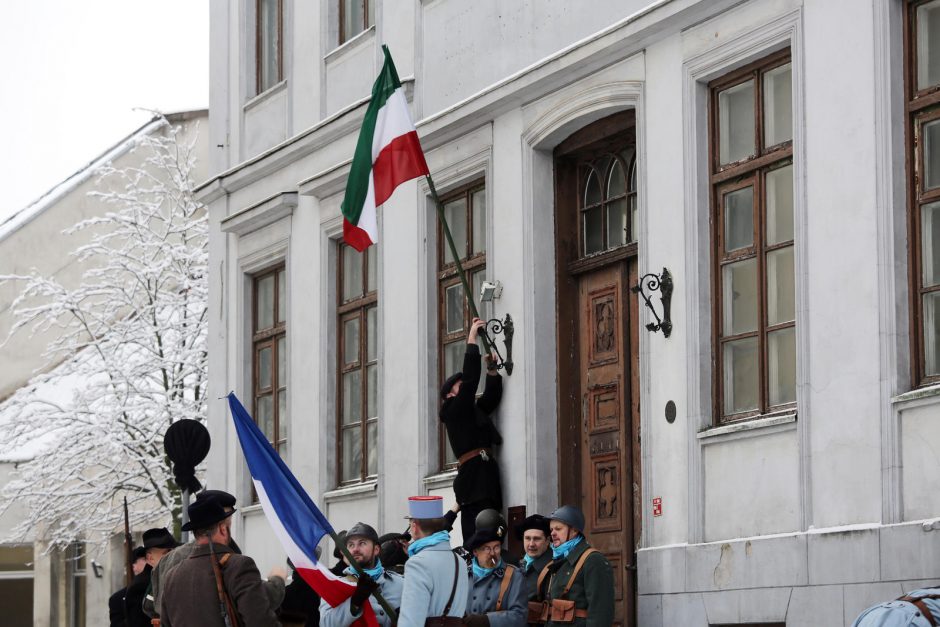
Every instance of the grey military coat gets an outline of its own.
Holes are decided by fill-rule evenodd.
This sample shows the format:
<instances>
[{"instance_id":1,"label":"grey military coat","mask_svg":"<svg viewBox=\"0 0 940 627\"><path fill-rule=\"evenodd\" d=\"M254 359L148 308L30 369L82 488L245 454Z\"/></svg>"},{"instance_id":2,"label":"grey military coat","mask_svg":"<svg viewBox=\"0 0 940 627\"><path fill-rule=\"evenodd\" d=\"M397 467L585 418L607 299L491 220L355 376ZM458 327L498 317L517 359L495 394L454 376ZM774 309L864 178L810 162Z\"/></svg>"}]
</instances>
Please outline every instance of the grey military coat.
<instances>
[{"instance_id":1,"label":"grey military coat","mask_svg":"<svg viewBox=\"0 0 940 627\"><path fill-rule=\"evenodd\" d=\"M511 579L503 599L500 612L495 610L500 588L508 570L505 566L501 566L482 579L477 581L471 574L472 583L465 614L484 614L488 617L490 627L524 627L526 623L527 611L527 601L523 576L519 568L513 568L509 575Z\"/></svg>"},{"instance_id":2,"label":"grey military coat","mask_svg":"<svg viewBox=\"0 0 940 627\"><path fill-rule=\"evenodd\" d=\"M320 627L349 627L355 621L363 615L361 609L355 616L350 612L351 599L347 599L335 607L330 606L326 601L321 599L320 608ZM386 570L384 574L378 581L379 591L392 608L397 610L400 606L404 581L402 576L394 572ZM386 613L374 596L370 596L370 601L380 626L387 627L393 624L392 620ZM356 581L356 577L348 576L349 581Z\"/></svg>"},{"instance_id":3,"label":"grey military coat","mask_svg":"<svg viewBox=\"0 0 940 627\"><path fill-rule=\"evenodd\" d=\"M412 557L406 562L401 605L398 623L398 627L424 627L426 618L442 615L456 578L456 588L449 616L462 617L465 613L470 587L470 583L464 562L455 556L447 542L425 548ZM457 566L455 571L455 557Z\"/></svg>"},{"instance_id":4,"label":"grey military coat","mask_svg":"<svg viewBox=\"0 0 940 627\"><path fill-rule=\"evenodd\" d=\"M550 546L546 551L536 559L529 568L527 568L524 559L519 562L518 566L524 573L524 578L526 597L527 601L534 601L537 595L537 582L539 575L546 565L552 561L552 552Z\"/></svg>"}]
</instances>

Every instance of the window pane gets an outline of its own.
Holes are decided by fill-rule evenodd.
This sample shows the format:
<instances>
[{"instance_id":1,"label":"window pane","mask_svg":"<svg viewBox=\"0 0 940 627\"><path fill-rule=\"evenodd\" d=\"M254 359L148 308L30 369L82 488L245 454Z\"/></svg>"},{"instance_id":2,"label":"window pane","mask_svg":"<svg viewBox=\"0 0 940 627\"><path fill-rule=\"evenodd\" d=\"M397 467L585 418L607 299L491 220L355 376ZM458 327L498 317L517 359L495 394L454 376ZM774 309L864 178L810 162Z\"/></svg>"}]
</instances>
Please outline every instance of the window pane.
<instances>
[{"instance_id":1,"label":"window pane","mask_svg":"<svg viewBox=\"0 0 940 627\"><path fill-rule=\"evenodd\" d=\"M277 83L281 79L278 75L278 53L280 45L278 39L279 22L278 7L278 0L261 0L260 6L259 25L261 38L258 62L261 70L261 81L260 90L264 91Z\"/></svg>"},{"instance_id":2,"label":"window pane","mask_svg":"<svg viewBox=\"0 0 940 627\"><path fill-rule=\"evenodd\" d=\"M772 332L768 334L768 380L769 402L771 406L795 402L796 398L796 338L795 329L793 327Z\"/></svg>"},{"instance_id":3,"label":"window pane","mask_svg":"<svg viewBox=\"0 0 940 627\"><path fill-rule=\"evenodd\" d=\"M445 288L445 328L447 333L455 333L463 330L464 324L464 292L461 282Z\"/></svg>"},{"instance_id":4,"label":"window pane","mask_svg":"<svg viewBox=\"0 0 940 627\"><path fill-rule=\"evenodd\" d=\"M344 330L344 344L343 363L350 364L359 361L360 333L360 322L358 317L349 319L343 322Z\"/></svg>"},{"instance_id":5,"label":"window pane","mask_svg":"<svg viewBox=\"0 0 940 627\"><path fill-rule=\"evenodd\" d=\"M769 71L763 76L764 136L764 147L770 147L792 139L792 110L791 87L791 66L789 63Z\"/></svg>"},{"instance_id":6,"label":"window pane","mask_svg":"<svg viewBox=\"0 0 940 627\"><path fill-rule=\"evenodd\" d=\"M258 370L257 389L266 389L271 387L272 382L271 378L272 374L272 348L270 346L259 349L258 353Z\"/></svg>"},{"instance_id":7,"label":"window pane","mask_svg":"<svg viewBox=\"0 0 940 627\"><path fill-rule=\"evenodd\" d=\"M363 282L362 272L363 254L358 252L350 246L342 246L343 256L342 297L344 302L359 297L363 294L362 286Z\"/></svg>"},{"instance_id":8,"label":"window pane","mask_svg":"<svg viewBox=\"0 0 940 627\"><path fill-rule=\"evenodd\" d=\"M367 326L367 361L375 361L377 358L377 307L372 307L367 310L367 318L366 322Z\"/></svg>"},{"instance_id":9,"label":"window pane","mask_svg":"<svg viewBox=\"0 0 940 627\"><path fill-rule=\"evenodd\" d=\"M725 194L723 199L724 205L724 235L725 253L740 249L749 247L753 244L754 236L753 187L747 187Z\"/></svg>"},{"instance_id":10,"label":"window pane","mask_svg":"<svg viewBox=\"0 0 940 627\"><path fill-rule=\"evenodd\" d=\"M343 400L342 423L345 425L357 423L361 420L362 371L358 369L344 374L342 378L343 384Z\"/></svg>"},{"instance_id":11,"label":"window pane","mask_svg":"<svg viewBox=\"0 0 940 627\"><path fill-rule=\"evenodd\" d=\"M922 222L921 226L923 279L923 285L927 287L940 284L940 202L935 202L922 206Z\"/></svg>"},{"instance_id":12,"label":"window pane","mask_svg":"<svg viewBox=\"0 0 940 627\"><path fill-rule=\"evenodd\" d=\"M586 183L584 195L584 202L583 206L586 207L600 203L602 199L602 193L599 180L595 170L591 169L588 176Z\"/></svg>"},{"instance_id":13,"label":"window pane","mask_svg":"<svg viewBox=\"0 0 940 627\"><path fill-rule=\"evenodd\" d=\"M377 443L378 423L372 422L367 425L367 475L372 476L377 475L377 459L378 447Z\"/></svg>"},{"instance_id":14,"label":"window pane","mask_svg":"<svg viewBox=\"0 0 940 627\"><path fill-rule=\"evenodd\" d=\"M485 281L485 270L480 270L473 273L470 281L471 283L472 296L478 307L478 311L481 317L485 319L487 316L485 310L486 305L480 300L480 296L483 282Z\"/></svg>"},{"instance_id":15,"label":"window pane","mask_svg":"<svg viewBox=\"0 0 940 627\"><path fill-rule=\"evenodd\" d=\"M481 189L472 194L472 203L473 213L472 252L476 254L486 251L486 203L485 190Z\"/></svg>"},{"instance_id":16,"label":"window pane","mask_svg":"<svg viewBox=\"0 0 940 627\"><path fill-rule=\"evenodd\" d=\"M378 416L377 403L377 390L378 386L377 379L378 368L376 364L366 368L367 374L367 418L374 418Z\"/></svg>"},{"instance_id":17,"label":"window pane","mask_svg":"<svg viewBox=\"0 0 940 627\"><path fill-rule=\"evenodd\" d=\"M923 150L924 170L924 189L928 190L940 187L940 120L934 120L923 125L924 146Z\"/></svg>"},{"instance_id":18,"label":"window pane","mask_svg":"<svg viewBox=\"0 0 940 627\"><path fill-rule=\"evenodd\" d=\"M375 9L375 0L363 0L367 6L368 20L367 24L370 26L374 25L375 21L374 17Z\"/></svg>"},{"instance_id":19,"label":"window pane","mask_svg":"<svg viewBox=\"0 0 940 627\"><path fill-rule=\"evenodd\" d=\"M794 251L793 246L772 251L767 254L767 316L769 325L773 325L794 320L795 316Z\"/></svg>"},{"instance_id":20,"label":"window pane","mask_svg":"<svg viewBox=\"0 0 940 627\"><path fill-rule=\"evenodd\" d=\"M345 40L350 39L363 30L363 0L343 0L345 12L344 28Z\"/></svg>"},{"instance_id":21,"label":"window pane","mask_svg":"<svg viewBox=\"0 0 940 627\"><path fill-rule=\"evenodd\" d=\"M358 426L348 429L344 429L342 435L342 481L349 481L361 479L362 450L361 430Z\"/></svg>"},{"instance_id":22,"label":"window pane","mask_svg":"<svg viewBox=\"0 0 940 627\"><path fill-rule=\"evenodd\" d=\"M257 324L256 330L263 330L274 326L274 300L275 278L273 274L260 278L257 282L256 316Z\"/></svg>"},{"instance_id":23,"label":"window pane","mask_svg":"<svg viewBox=\"0 0 940 627\"><path fill-rule=\"evenodd\" d=\"M278 394L278 440L283 440L287 439L287 426L288 422L287 403L287 394L286 390L281 390Z\"/></svg>"},{"instance_id":24,"label":"window pane","mask_svg":"<svg viewBox=\"0 0 940 627\"><path fill-rule=\"evenodd\" d=\"M367 254L367 292L371 292L377 289L377 276L378 250L378 244L376 244L367 249L364 254Z\"/></svg>"},{"instance_id":25,"label":"window pane","mask_svg":"<svg viewBox=\"0 0 940 627\"><path fill-rule=\"evenodd\" d=\"M767 213L767 244L772 245L792 240L794 229L793 206L793 192L792 165L788 165L768 172L765 177Z\"/></svg>"},{"instance_id":26,"label":"window pane","mask_svg":"<svg viewBox=\"0 0 940 627\"><path fill-rule=\"evenodd\" d=\"M269 441L273 441L274 437L273 408L273 402L272 395L268 395L257 397L256 421L261 431Z\"/></svg>"},{"instance_id":27,"label":"window pane","mask_svg":"<svg viewBox=\"0 0 940 627\"><path fill-rule=\"evenodd\" d=\"M286 274L280 271L277 275L278 310L277 313L277 321L280 323L286 320L287 303L286 290Z\"/></svg>"},{"instance_id":28,"label":"window pane","mask_svg":"<svg viewBox=\"0 0 940 627\"><path fill-rule=\"evenodd\" d=\"M746 260L726 265L722 269L722 284L723 296L722 307L723 321L722 332L725 337L757 330L758 316L758 295L757 262L756 257Z\"/></svg>"},{"instance_id":29,"label":"window pane","mask_svg":"<svg viewBox=\"0 0 940 627\"><path fill-rule=\"evenodd\" d=\"M278 387L285 387L287 384L287 360L286 337L280 337L277 341L277 383Z\"/></svg>"},{"instance_id":30,"label":"window pane","mask_svg":"<svg viewBox=\"0 0 940 627\"><path fill-rule=\"evenodd\" d=\"M589 255L599 252L603 249L603 211L602 207L596 207L582 213L583 218L584 254Z\"/></svg>"},{"instance_id":31,"label":"window pane","mask_svg":"<svg viewBox=\"0 0 940 627\"><path fill-rule=\"evenodd\" d=\"M923 312L925 363L925 376L940 375L940 291L924 295Z\"/></svg>"},{"instance_id":32,"label":"window pane","mask_svg":"<svg viewBox=\"0 0 940 627\"><path fill-rule=\"evenodd\" d=\"M755 138L754 83L752 80L722 91L718 93L719 143L719 160L721 165L738 161L756 154Z\"/></svg>"},{"instance_id":33,"label":"window pane","mask_svg":"<svg viewBox=\"0 0 940 627\"><path fill-rule=\"evenodd\" d=\"M626 193L626 178L623 169L618 160L615 160L611 170L608 182L608 192L607 197L610 198Z\"/></svg>"},{"instance_id":34,"label":"window pane","mask_svg":"<svg viewBox=\"0 0 940 627\"><path fill-rule=\"evenodd\" d=\"M759 380L758 343L757 338L752 337L726 343L723 349L723 394L724 414L728 415L758 409L759 405Z\"/></svg>"},{"instance_id":35,"label":"window pane","mask_svg":"<svg viewBox=\"0 0 940 627\"><path fill-rule=\"evenodd\" d=\"M455 247L462 259L466 256L467 246L467 205L465 197L461 197L444 204L444 213L453 238ZM442 240L445 251L445 263L453 263L454 260L446 240Z\"/></svg>"},{"instance_id":36,"label":"window pane","mask_svg":"<svg viewBox=\"0 0 940 627\"><path fill-rule=\"evenodd\" d=\"M918 7L916 14L917 64L917 89L921 90L940 83L940 2L934 1Z\"/></svg>"},{"instance_id":37,"label":"window pane","mask_svg":"<svg viewBox=\"0 0 940 627\"><path fill-rule=\"evenodd\" d=\"M443 378L449 377L450 375L462 370L464 355L466 351L466 342L462 341L455 341L444 346L444 371Z\"/></svg>"},{"instance_id":38,"label":"window pane","mask_svg":"<svg viewBox=\"0 0 940 627\"><path fill-rule=\"evenodd\" d=\"M638 223L637 197L635 194L628 196L628 200L630 216L629 237L629 241L633 242L637 241Z\"/></svg>"},{"instance_id":39,"label":"window pane","mask_svg":"<svg viewBox=\"0 0 940 627\"><path fill-rule=\"evenodd\" d=\"M623 245L627 242L627 198L622 198L612 202L607 205L608 233L608 242L607 247L611 248Z\"/></svg>"}]
</instances>

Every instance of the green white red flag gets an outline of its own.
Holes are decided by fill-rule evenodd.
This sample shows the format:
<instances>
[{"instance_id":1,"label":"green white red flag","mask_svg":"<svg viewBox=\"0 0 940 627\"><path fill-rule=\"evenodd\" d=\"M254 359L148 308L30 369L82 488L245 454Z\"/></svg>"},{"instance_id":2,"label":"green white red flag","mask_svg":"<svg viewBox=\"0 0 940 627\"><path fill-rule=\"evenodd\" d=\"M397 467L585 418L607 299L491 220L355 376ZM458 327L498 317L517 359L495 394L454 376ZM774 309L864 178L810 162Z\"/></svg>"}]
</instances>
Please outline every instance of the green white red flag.
<instances>
[{"instance_id":1,"label":"green white red flag","mask_svg":"<svg viewBox=\"0 0 940 627\"><path fill-rule=\"evenodd\" d=\"M369 246L378 242L377 216L376 208L384 203L401 183L429 173L402 87L389 50L383 45L384 65L372 89L372 96L365 115L356 148L341 209L344 219L344 241L360 252Z\"/></svg>"}]
</instances>

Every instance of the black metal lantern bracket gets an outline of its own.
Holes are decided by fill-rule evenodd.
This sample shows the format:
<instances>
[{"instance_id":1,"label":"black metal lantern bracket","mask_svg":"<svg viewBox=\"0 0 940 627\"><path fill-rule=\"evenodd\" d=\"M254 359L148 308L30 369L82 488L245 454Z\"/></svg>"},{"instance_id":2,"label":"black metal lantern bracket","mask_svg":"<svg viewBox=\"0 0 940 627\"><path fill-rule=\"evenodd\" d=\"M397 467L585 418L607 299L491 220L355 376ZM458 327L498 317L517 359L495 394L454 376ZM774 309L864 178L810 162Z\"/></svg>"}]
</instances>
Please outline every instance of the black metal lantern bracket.
<instances>
[{"instance_id":1,"label":"black metal lantern bracket","mask_svg":"<svg viewBox=\"0 0 940 627\"><path fill-rule=\"evenodd\" d=\"M671 300L673 289L673 279L668 269L664 267L661 275L650 273L643 275L637 285L630 288L632 292L640 295L655 319L655 323L650 322L646 325L646 329L651 332L662 331L665 338L670 336L673 327L671 319ZM654 291L659 291L662 310L662 318L657 312L651 301L650 297Z\"/></svg>"},{"instance_id":2,"label":"black metal lantern bracket","mask_svg":"<svg viewBox=\"0 0 940 627\"><path fill-rule=\"evenodd\" d=\"M512 343L514 332L514 323L508 312L503 320L495 318L488 320L482 331L496 356L496 370L505 369L507 375L511 375L513 370L512 351ZM492 338L497 335L503 335L503 342L506 353L505 358Z\"/></svg>"}]
</instances>

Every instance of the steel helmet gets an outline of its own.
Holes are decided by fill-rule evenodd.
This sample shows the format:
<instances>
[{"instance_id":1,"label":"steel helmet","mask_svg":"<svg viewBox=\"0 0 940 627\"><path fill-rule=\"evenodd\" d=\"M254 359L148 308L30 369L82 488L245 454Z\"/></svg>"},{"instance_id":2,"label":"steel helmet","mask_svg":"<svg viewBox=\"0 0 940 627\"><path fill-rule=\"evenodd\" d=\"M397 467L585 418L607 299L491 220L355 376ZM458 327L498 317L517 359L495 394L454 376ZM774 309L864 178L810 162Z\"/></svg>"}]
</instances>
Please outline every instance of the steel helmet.
<instances>
[{"instance_id":1,"label":"steel helmet","mask_svg":"<svg viewBox=\"0 0 940 627\"><path fill-rule=\"evenodd\" d=\"M585 523L585 518L583 513L580 508L570 505L563 505L551 513L548 517L549 520L557 520L582 532L584 531Z\"/></svg>"},{"instance_id":2,"label":"steel helmet","mask_svg":"<svg viewBox=\"0 0 940 627\"><path fill-rule=\"evenodd\" d=\"M353 537L362 537L376 544L380 544L378 535L375 529L370 525L360 522L358 522L350 528L346 534L346 539Z\"/></svg>"},{"instance_id":3,"label":"steel helmet","mask_svg":"<svg viewBox=\"0 0 940 627\"><path fill-rule=\"evenodd\" d=\"M475 518L475 525L476 529L486 529L501 530L500 535L504 534L506 527L506 521L500 512L491 508L480 511Z\"/></svg>"}]
</instances>

